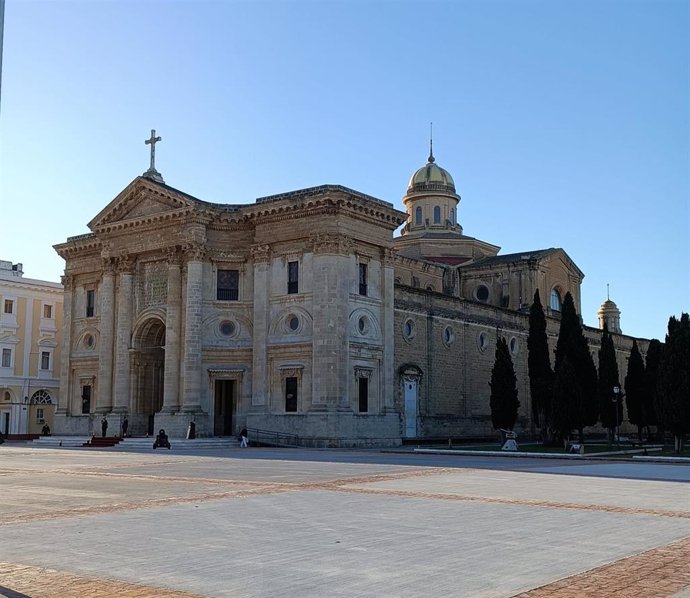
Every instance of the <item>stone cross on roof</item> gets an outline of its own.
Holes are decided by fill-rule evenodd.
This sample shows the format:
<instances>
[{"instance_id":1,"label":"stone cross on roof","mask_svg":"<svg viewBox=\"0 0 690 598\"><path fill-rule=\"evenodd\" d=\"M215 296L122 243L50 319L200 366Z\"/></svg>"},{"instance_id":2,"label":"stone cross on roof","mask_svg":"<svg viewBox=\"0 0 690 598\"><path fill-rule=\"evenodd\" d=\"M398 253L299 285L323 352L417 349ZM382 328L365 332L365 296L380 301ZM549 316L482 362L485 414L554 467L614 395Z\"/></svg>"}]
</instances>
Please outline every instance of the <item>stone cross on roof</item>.
<instances>
[{"instance_id":1,"label":"stone cross on roof","mask_svg":"<svg viewBox=\"0 0 690 598\"><path fill-rule=\"evenodd\" d=\"M160 173L155 168L155 144L163 139L160 136L156 137L155 133L155 129L151 129L151 138L145 140L145 144L151 145L150 156L150 168L141 176L160 183L165 183Z\"/></svg>"}]
</instances>

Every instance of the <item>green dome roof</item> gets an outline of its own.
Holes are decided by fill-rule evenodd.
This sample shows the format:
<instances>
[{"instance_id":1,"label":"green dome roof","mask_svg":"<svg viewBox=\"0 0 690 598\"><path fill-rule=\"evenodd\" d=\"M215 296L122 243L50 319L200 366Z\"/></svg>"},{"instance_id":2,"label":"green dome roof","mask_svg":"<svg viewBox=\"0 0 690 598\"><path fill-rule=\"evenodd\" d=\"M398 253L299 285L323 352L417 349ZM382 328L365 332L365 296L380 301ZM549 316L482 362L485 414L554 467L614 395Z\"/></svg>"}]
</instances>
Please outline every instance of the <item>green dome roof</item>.
<instances>
[{"instance_id":1,"label":"green dome roof","mask_svg":"<svg viewBox=\"0 0 690 598\"><path fill-rule=\"evenodd\" d=\"M449 193L456 194L455 184L449 172L435 164L433 154L430 154L428 163L416 171L409 180L407 193L418 192L430 192L439 191Z\"/></svg>"}]
</instances>

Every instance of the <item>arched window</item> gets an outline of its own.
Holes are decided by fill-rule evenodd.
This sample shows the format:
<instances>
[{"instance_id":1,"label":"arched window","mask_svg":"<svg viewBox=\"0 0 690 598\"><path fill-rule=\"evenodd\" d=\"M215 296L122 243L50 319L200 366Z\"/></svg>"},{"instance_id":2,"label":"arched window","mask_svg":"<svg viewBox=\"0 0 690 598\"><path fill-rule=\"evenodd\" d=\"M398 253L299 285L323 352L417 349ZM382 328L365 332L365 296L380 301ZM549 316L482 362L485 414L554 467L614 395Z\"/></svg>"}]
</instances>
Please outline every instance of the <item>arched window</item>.
<instances>
[{"instance_id":1,"label":"arched window","mask_svg":"<svg viewBox=\"0 0 690 598\"><path fill-rule=\"evenodd\" d=\"M562 302L561 300L561 296L558 290L555 288L551 290L550 299L550 308L554 311L561 311Z\"/></svg>"},{"instance_id":2,"label":"arched window","mask_svg":"<svg viewBox=\"0 0 690 598\"><path fill-rule=\"evenodd\" d=\"M435 206L433 212L434 224L440 224L441 222L441 210L440 206Z\"/></svg>"},{"instance_id":3,"label":"arched window","mask_svg":"<svg viewBox=\"0 0 690 598\"><path fill-rule=\"evenodd\" d=\"M419 225L422 224L422 208L418 206L415 210L415 224Z\"/></svg>"},{"instance_id":4,"label":"arched window","mask_svg":"<svg viewBox=\"0 0 690 598\"><path fill-rule=\"evenodd\" d=\"M31 400L31 404L52 404L52 400L49 394L46 390L42 389L37 391L32 395Z\"/></svg>"}]
</instances>

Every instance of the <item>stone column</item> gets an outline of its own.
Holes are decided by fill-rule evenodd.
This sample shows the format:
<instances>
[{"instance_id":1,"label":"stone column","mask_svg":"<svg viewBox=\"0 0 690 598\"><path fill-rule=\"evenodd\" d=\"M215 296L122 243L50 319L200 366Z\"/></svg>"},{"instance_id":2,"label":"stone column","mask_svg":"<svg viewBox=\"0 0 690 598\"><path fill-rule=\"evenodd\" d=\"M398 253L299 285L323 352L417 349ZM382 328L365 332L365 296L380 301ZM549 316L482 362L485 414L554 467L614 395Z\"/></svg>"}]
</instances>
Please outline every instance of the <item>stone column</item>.
<instances>
[{"instance_id":1,"label":"stone column","mask_svg":"<svg viewBox=\"0 0 690 598\"><path fill-rule=\"evenodd\" d=\"M70 391L71 386L70 382L71 340L72 317L74 286L74 276L66 274L62 278L62 283L64 288L63 295L63 313L62 342L60 372L60 391L56 415L66 415L72 412L71 398ZM76 413L81 415L81 409L79 408Z\"/></svg>"},{"instance_id":2,"label":"stone column","mask_svg":"<svg viewBox=\"0 0 690 598\"><path fill-rule=\"evenodd\" d=\"M179 408L180 353L181 319L181 278L180 255L174 251L169 254L166 320L165 358L163 403L162 412L169 413L177 412Z\"/></svg>"},{"instance_id":3,"label":"stone column","mask_svg":"<svg viewBox=\"0 0 690 598\"><path fill-rule=\"evenodd\" d=\"M252 248L252 255L254 266L253 358L252 377L252 406L264 406L268 405L269 381L269 374L267 360L267 340L269 324L269 301L270 285L269 280L270 258L270 247L266 245L259 245Z\"/></svg>"},{"instance_id":4,"label":"stone column","mask_svg":"<svg viewBox=\"0 0 690 598\"><path fill-rule=\"evenodd\" d=\"M99 329L100 335L99 346L98 388L96 396L96 413L109 413L112 407L113 363L114 319L114 261L110 258L104 258L102 267L103 271L99 292L100 300Z\"/></svg>"},{"instance_id":5,"label":"stone column","mask_svg":"<svg viewBox=\"0 0 690 598\"><path fill-rule=\"evenodd\" d=\"M202 358L201 354L202 346L201 332L202 316L203 266L203 248L197 245L192 245L187 251L187 274L185 302L185 328L183 369L184 375L182 405L182 410L186 412L197 412L201 410L200 399L202 372Z\"/></svg>"},{"instance_id":6,"label":"stone column","mask_svg":"<svg viewBox=\"0 0 690 598\"><path fill-rule=\"evenodd\" d=\"M129 257L125 256L118 259L119 285L117 303L116 351L115 358L115 381L114 412L119 413L127 413L130 409L130 349L133 311L132 307L133 295L133 262Z\"/></svg>"},{"instance_id":7,"label":"stone column","mask_svg":"<svg viewBox=\"0 0 690 598\"><path fill-rule=\"evenodd\" d=\"M382 375L383 381L382 395L382 403L383 411L387 413L395 412L394 398L395 394L396 376L394 370L395 361L394 356L395 335L394 324L395 315L394 302L394 253L392 249L383 249L382 270L382 320L383 354Z\"/></svg>"}]
</instances>

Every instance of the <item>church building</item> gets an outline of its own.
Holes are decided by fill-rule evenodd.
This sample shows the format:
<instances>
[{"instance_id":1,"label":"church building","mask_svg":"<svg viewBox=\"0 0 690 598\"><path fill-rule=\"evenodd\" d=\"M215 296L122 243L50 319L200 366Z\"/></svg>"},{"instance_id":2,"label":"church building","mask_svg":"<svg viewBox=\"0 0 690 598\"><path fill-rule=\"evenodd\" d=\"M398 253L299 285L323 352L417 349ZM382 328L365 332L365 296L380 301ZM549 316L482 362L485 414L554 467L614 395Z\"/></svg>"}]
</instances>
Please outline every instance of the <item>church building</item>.
<instances>
[{"instance_id":1,"label":"church building","mask_svg":"<svg viewBox=\"0 0 690 598\"><path fill-rule=\"evenodd\" d=\"M500 256L497 245L465 235L457 215L460 198L450 173L437 165L433 155L412 175L403 198L405 213L390 203L339 185L326 185L260 198L248 204L213 204L167 185L155 167L153 149L160 138L151 133L151 168L135 179L87 224L91 232L70 238L54 248L65 259L63 353L55 428L58 433L87 434L96 430L103 415L115 431L126 416L132 435L151 434L162 427L172 436L183 437L192 421L199 436L235 435L242 428L299 436L299 443L330 446L397 446L403 439L492 435L488 388L497 337L506 337L514 361L521 405L516 429L533 433L527 369L528 309L537 288L546 305L550 341L556 342L562 297L569 291L580 311L580 286L584 275L562 248L548 248ZM616 319L615 337L622 381L632 340L620 334L618 308L603 304L600 318ZM586 328L594 355L598 349L600 330Z\"/></svg>"}]
</instances>

